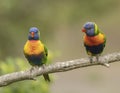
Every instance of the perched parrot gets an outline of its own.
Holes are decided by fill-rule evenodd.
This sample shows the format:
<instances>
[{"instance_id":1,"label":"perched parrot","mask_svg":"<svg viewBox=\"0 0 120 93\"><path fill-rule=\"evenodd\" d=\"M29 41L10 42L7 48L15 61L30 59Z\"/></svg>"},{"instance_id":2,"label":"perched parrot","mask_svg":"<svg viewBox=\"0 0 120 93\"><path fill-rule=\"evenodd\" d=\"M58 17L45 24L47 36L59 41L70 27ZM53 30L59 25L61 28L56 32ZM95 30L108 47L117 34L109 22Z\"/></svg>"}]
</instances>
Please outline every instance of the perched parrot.
<instances>
[{"instance_id":1,"label":"perched parrot","mask_svg":"<svg viewBox=\"0 0 120 93\"><path fill-rule=\"evenodd\" d=\"M82 29L82 32L86 33L85 34L83 39L84 41L84 45L86 49L87 53L90 57L90 61L92 64L93 60L93 56L95 56L97 60L98 63L99 61L99 57L102 52L103 52L106 42L106 38L105 33L104 35L98 27L97 24L96 24L93 22L88 22L86 23L85 23Z\"/></svg>"},{"instance_id":2,"label":"perched parrot","mask_svg":"<svg viewBox=\"0 0 120 93\"><path fill-rule=\"evenodd\" d=\"M46 47L44 45L39 39L40 37L39 36L39 32L38 28L34 27L31 27L29 31L28 39L25 45L24 46L24 54L30 64L31 65L35 67L43 66L47 61L48 52ZM50 81L49 75L47 74L43 74L44 78L46 81Z\"/></svg>"}]
</instances>

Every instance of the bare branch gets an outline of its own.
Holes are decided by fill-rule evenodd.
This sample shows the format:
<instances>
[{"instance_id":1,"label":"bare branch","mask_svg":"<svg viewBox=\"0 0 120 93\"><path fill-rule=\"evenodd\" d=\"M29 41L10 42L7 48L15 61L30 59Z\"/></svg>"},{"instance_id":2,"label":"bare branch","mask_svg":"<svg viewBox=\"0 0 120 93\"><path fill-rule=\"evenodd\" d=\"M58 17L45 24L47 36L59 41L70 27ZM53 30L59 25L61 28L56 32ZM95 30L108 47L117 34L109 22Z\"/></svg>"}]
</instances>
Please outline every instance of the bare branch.
<instances>
[{"instance_id":1,"label":"bare branch","mask_svg":"<svg viewBox=\"0 0 120 93\"><path fill-rule=\"evenodd\" d=\"M85 67L97 65L108 65L108 63L111 63L120 61L120 53L118 52L119 53L114 53L102 56L101 56L99 60L100 60L100 62L96 62L94 58L93 63L90 63L88 58L85 58L77 59L69 61L61 62L57 62L53 64L43 67L45 68L41 67L36 69L35 67L31 72L31 69L29 69L25 71L15 72L8 74L0 76L0 87L6 86L10 84L18 81L27 80L35 80L34 78L38 76L42 76L40 75L47 73L51 73L62 72L75 69Z\"/></svg>"}]
</instances>

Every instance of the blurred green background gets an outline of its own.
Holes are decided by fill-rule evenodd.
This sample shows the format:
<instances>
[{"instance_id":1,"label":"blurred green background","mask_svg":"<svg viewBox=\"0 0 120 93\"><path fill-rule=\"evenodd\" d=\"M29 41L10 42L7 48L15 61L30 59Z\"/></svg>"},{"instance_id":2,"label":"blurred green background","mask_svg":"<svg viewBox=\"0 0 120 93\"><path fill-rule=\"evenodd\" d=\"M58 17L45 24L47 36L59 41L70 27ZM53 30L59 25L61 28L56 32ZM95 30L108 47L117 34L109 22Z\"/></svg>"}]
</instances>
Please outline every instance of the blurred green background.
<instances>
[{"instance_id":1,"label":"blurred green background","mask_svg":"<svg viewBox=\"0 0 120 93\"><path fill-rule=\"evenodd\" d=\"M105 50L103 54L106 54L119 51L120 44L119 43L120 33L119 29L120 21L120 0L19 0L21 1L15 0L0 0L0 58L0 70L1 75L7 73L21 70L26 69L30 67L23 55L23 47L27 39L28 31L31 26L35 26L39 28L41 32L41 39L46 45L50 51L53 58L53 62L70 60L78 58L87 57L86 53L84 49L82 40L83 34L81 31L83 24L88 21L93 21L97 23L101 30L106 34L107 38L107 44ZM75 93L73 92L80 93L116 93L120 92L119 85L120 87L120 76L119 72L120 68L120 63L115 63L110 65L110 69L100 66L90 67L66 72L64 73L59 73L55 74L55 80L51 85L47 85L42 79L39 83L38 81L34 85L35 81L24 81L17 84L13 84L5 88L1 88L0 91L2 93L13 93L17 91L17 93L27 93L25 92L34 93L38 93L38 91L44 93ZM43 84L40 84L42 80ZM22 87L19 87L20 83Z\"/></svg>"}]
</instances>

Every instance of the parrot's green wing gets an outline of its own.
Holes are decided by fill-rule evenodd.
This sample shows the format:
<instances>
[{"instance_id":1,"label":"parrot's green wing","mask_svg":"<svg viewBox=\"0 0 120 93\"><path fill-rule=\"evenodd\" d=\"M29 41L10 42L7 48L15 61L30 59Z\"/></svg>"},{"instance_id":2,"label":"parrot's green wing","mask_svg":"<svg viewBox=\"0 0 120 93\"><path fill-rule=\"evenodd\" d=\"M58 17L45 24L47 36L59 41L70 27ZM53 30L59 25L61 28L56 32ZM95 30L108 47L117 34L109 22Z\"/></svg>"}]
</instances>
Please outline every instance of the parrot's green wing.
<instances>
[{"instance_id":1,"label":"parrot's green wing","mask_svg":"<svg viewBox=\"0 0 120 93\"><path fill-rule=\"evenodd\" d=\"M47 58L48 55L48 50L46 46L44 44L44 51Z\"/></svg>"},{"instance_id":2,"label":"parrot's green wing","mask_svg":"<svg viewBox=\"0 0 120 93\"><path fill-rule=\"evenodd\" d=\"M44 65L47 61L48 51L45 45L44 46L44 54L43 63Z\"/></svg>"},{"instance_id":3,"label":"parrot's green wing","mask_svg":"<svg viewBox=\"0 0 120 93\"><path fill-rule=\"evenodd\" d=\"M47 62L48 50L46 46L44 44L44 55L45 53L44 62L46 63ZM50 82L50 78L48 74L43 74L45 80L49 82Z\"/></svg>"}]
</instances>

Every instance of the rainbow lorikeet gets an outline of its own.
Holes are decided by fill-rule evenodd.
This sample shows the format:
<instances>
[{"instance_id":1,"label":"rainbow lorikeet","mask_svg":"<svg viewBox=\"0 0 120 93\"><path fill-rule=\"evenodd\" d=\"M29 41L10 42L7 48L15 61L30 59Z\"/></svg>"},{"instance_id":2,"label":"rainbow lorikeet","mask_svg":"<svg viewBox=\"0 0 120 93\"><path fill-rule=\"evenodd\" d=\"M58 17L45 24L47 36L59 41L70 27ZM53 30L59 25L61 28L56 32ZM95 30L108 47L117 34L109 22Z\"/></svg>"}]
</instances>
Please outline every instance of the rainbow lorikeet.
<instances>
[{"instance_id":1,"label":"rainbow lorikeet","mask_svg":"<svg viewBox=\"0 0 120 93\"><path fill-rule=\"evenodd\" d=\"M88 55L90 55L90 62L94 61L93 60L93 58L92 58L94 55L99 63L99 57L100 55L103 51L106 43L106 39L105 34L104 35L98 27L97 24L96 24L93 22L88 22L86 23L85 23L82 29L82 32L86 33L85 34L83 40L84 38L84 45L86 49Z\"/></svg>"},{"instance_id":2,"label":"rainbow lorikeet","mask_svg":"<svg viewBox=\"0 0 120 93\"><path fill-rule=\"evenodd\" d=\"M39 32L38 28L34 27L31 27L29 31L28 39L24 47L24 54L30 64L31 65L35 67L43 66L47 61L48 52L46 47L44 45L39 39L40 37L39 36ZM43 74L44 77L46 81L50 81L49 75L47 74Z\"/></svg>"}]
</instances>

